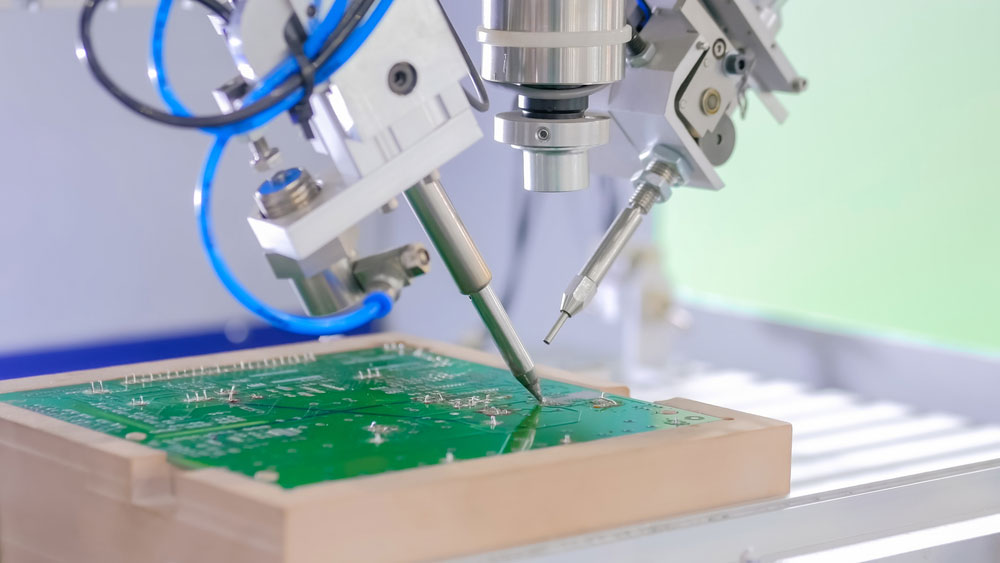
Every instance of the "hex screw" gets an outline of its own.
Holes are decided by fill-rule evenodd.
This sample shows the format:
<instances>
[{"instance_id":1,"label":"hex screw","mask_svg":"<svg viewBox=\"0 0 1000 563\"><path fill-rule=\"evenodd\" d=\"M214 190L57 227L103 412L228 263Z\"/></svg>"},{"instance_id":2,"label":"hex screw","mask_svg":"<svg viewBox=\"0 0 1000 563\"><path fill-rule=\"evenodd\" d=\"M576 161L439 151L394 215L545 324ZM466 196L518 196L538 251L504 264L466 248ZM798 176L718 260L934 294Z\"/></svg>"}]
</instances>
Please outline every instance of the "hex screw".
<instances>
[{"instance_id":1,"label":"hex screw","mask_svg":"<svg viewBox=\"0 0 1000 563\"><path fill-rule=\"evenodd\" d=\"M417 72L415 68L412 64L405 62L401 62L394 65L390 70L388 74L388 84L391 91L400 95L407 95L415 89L417 84Z\"/></svg>"},{"instance_id":2,"label":"hex screw","mask_svg":"<svg viewBox=\"0 0 1000 563\"><path fill-rule=\"evenodd\" d=\"M725 40L720 38L715 41L712 46L712 52L713 56L718 59L722 59L726 54L727 48Z\"/></svg>"}]
</instances>

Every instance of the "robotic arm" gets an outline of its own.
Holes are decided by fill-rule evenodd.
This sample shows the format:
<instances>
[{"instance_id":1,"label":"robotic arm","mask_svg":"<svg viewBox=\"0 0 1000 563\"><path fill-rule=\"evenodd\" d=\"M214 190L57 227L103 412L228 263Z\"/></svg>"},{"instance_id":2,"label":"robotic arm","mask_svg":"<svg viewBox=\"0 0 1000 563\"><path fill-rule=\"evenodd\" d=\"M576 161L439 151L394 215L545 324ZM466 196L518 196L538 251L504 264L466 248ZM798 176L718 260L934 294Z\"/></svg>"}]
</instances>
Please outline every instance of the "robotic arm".
<instances>
[{"instance_id":1,"label":"robotic arm","mask_svg":"<svg viewBox=\"0 0 1000 563\"><path fill-rule=\"evenodd\" d=\"M447 195L436 170L480 139L481 133L472 114L473 105L484 111L489 105L480 86L478 98L468 95L459 83L473 68L437 0L382 1L369 3L373 11L385 6L384 17L361 47L326 82L312 86L302 124L315 149L333 159L336 175L319 183L302 170L283 170L257 191L258 210L248 219L277 276L291 278L310 314L330 314L359 303L372 291L383 291L396 300L412 278L427 272L429 253L417 244L357 260L344 236L359 221L403 193L448 267L460 291L471 299L515 377L538 399L543 398L532 362L491 285L492 275ZM287 56L287 47L273 22L305 21L321 11L314 3L302 2L238 2L224 31L245 84L252 84ZM325 8L327 14L359 3L336 2ZM373 18L377 12L371 11L361 17Z\"/></svg>"},{"instance_id":2,"label":"robotic arm","mask_svg":"<svg viewBox=\"0 0 1000 563\"><path fill-rule=\"evenodd\" d=\"M622 78L591 97L592 105L603 112L593 117L611 122L610 141L586 146L597 150L591 172L630 179L635 189L627 207L617 217L582 270L572 279L562 297L559 319L544 340L550 344L567 320L582 311L595 295L602 280L646 216L656 204L666 202L674 187L689 186L718 190L724 185L715 168L728 160L735 147L735 128L731 115L747 110L747 94L751 89L780 123L788 116L774 92L802 92L806 86L775 40L780 27L779 0L641 0L625 2L632 34L624 47L625 57L607 52L607 65L614 61L629 67ZM502 116L498 117L497 138L501 137ZM566 174L574 179L581 174L574 172ZM580 61L568 55L561 60ZM561 185L574 185L573 179Z\"/></svg>"},{"instance_id":3,"label":"robotic arm","mask_svg":"<svg viewBox=\"0 0 1000 563\"><path fill-rule=\"evenodd\" d=\"M87 0L81 18L81 50L94 76L116 99L143 116L168 125L200 129L216 137L197 200L206 251L220 278L239 301L264 318L284 328L312 334L337 332L385 314L411 280L429 271L429 252L418 242L368 257L357 256L355 224L404 194L462 293L471 299L516 379L540 402L542 394L532 361L491 286L491 273L443 188L437 169L482 138L472 112L489 108L484 88L438 0L200 0L229 47L239 74L216 91L222 115L193 117L173 95L162 69L162 34L172 0L160 0L153 42L154 79L171 111L166 113L129 97L102 69L90 41L90 25L101 0ZM744 103L745 92L753 88L780 120L783 116L772 91L800 91L804 86L773 41L779 22L773 0L684 0L649 3L643 0L483 0L483 24L477 35L483 46L482 77L517 91L518 110L497 115L495 139L524 152L524 188L535 191L564 192L586 188L592 171L613 175L637 166L633 201L612 226L598 250L564 295L560 321L546 340L550 342L564 321L586 307L609 267L654 204L667 199L673 186L722 187L713 167L728 159L734 140L730 114ZM298 317L263 306L236 282L213 246L210 224L211 184L224 145L235 137L248 143L254 168L271 176L255 191L255 208L247 219L276 276L291 281L310 317ZM300 168L275 169L277 153L260 131L272 118L287 111L315 150L331 158L332 170L318 175ZM466 93L460 82L472 73L478 94Z\"/></svg>"}]
</instances>

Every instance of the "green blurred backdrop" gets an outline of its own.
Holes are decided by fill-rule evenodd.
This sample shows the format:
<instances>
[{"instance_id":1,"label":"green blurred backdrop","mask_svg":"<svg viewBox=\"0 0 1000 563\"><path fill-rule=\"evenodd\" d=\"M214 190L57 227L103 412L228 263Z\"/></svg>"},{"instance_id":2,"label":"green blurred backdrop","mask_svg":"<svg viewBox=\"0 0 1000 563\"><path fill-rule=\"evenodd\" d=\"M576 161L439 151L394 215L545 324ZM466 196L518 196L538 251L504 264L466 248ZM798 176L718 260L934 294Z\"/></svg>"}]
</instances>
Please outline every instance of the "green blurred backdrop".
<instances>
[{"instance_id":1,"label":"green blurred backdrop","mask_svg":"<svg viewBox=\"0 0 1000 563\"><path fill-rule=\"evenodd\" d=\"M677 192L662 215L659 232L666 242L671 275L686 296L715 298L775 314L860 329L896 332L957 346L1000 352L1000 153L1000 0L850 0L824 1L792 0L785 5L784 27L778 40L810 85L802 97L782 96L790 111L788 122L779 127L753 95L746 121L738 121L737 153L720 171L728 186L718 193L688 189Z\"/></svg>"}]
</instances>

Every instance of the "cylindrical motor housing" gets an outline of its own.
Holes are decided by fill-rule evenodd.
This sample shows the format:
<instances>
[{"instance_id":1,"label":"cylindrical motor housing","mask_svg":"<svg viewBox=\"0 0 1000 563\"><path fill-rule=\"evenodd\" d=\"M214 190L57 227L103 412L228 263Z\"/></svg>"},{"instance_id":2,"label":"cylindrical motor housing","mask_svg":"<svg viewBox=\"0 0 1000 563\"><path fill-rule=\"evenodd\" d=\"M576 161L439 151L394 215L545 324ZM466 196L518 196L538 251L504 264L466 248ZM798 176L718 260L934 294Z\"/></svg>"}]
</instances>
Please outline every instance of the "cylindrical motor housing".
<instances>
[{"instance_id":1,"label":"cylindrical motor housing","mask_svg":"<svg viewBox=\"0 0 1000 563\"><path fill-rule=\"evenodd\" d=\"M518 91L518 111L499 114L496 120L495 139L524 152L524 187L531 191L566 192L587 188L590 176L588 151L609 141L609 117L587 113L589 96L603 87L623 79L626 61L625 46L633 36L626 19L625 0L483 0L483 26L479 28L478 40L483 44L482 77L487 80L508 85Z\"/></svg>"},{"instance_id":2,"label":"cylindrical motor housing","mask_svg":"<svg viewBox=\"0 0 1000 563\"><path fill-rule=\"evenodd\" d=\"M625 0L483 0L483 25L479 30L479 41L484 44L482 74L485 79L495 82L527 86L556 87L572 87L612 83L623 79L625 65L624 45L632 37L625 15Z\"/></svg>"}]
</instances>

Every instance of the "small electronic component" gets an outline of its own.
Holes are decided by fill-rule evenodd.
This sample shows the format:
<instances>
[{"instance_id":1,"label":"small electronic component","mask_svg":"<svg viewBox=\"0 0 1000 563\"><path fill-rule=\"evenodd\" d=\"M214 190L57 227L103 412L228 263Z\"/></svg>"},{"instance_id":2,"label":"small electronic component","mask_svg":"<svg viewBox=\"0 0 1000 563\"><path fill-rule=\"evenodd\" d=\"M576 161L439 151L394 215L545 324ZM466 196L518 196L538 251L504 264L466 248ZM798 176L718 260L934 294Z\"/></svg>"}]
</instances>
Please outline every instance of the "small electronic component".
<instances>
[{"instance_id":1,"label":"small electronic component","mask_svg":"<svg viewBox=\"0 0 1000 563\"><path fill-rule=\"evenodd\" d=\"M605 397L603 392L600 397L595 399L591 403L594 409L606 409L615 407L620 406L620 403L610 398ZM626 421L630 423L634 421L628 420Z\"/></svg>"}]
</instances>

